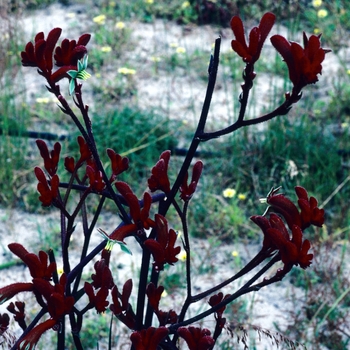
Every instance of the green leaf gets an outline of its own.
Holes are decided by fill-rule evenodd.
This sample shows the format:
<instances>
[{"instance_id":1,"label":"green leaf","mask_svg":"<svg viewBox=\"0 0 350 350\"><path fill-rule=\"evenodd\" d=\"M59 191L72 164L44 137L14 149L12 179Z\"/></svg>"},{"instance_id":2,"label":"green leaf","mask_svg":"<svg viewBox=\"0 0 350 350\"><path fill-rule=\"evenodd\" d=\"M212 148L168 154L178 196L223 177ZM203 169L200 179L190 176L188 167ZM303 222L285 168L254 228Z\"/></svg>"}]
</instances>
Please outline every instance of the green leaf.
<instances>
[{"instance_id":1,"label":"green leaf","mask_svg":"<svg viewBox=\"0 0 350 350\"><path fill-rule=\"evenodd\" d=\"M122 251L130 255L132 255L132 253L129 249L125 243L118 241L115 242L119 244Z\"/></svg>"}]
</instances>

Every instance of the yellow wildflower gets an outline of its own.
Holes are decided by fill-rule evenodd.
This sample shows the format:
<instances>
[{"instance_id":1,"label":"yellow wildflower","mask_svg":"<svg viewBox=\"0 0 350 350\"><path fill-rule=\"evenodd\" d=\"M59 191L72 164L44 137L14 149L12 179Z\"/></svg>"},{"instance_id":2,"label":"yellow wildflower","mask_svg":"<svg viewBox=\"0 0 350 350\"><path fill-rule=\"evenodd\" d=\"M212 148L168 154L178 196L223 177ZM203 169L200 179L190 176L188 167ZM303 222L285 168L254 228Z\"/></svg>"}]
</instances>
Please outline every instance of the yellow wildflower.
<instances>
[{"instance_id":1,"label":"yellow wildflower","mask_svg":"<svg viewBox=\"0 0 350 350\"><path fill-rule=\"evenodd\" d=\"M320 18L324 18L328 15L328 11L324 9L320 9L317 13L317 16Z\"/></svg>"},{"instance_id":2,"label":"yellow wildflower","mask_svg":"<svg viewBox=\"0 0 350 350\"><path fill-rule=\"evenodd\" d=\"M174 48L179 46L178 45L178 44L174 42L171 42L169 45L169 46Z\"/></svg>"},{"instance_id":3,"label":"yellow wildflower","mask_svg":"<svg viewBox=\"0 0 350 350\"><path fill-rule=\"evenodd\" d=\"M318 7L322 5L322 0L313 0L312 3L312 4L314 7Z\"/></svg>"},{"instance_id":4,"label":"yellow wildflower","mask_svg":"<svg viewBox=\"0 0 350 350\"><path fill-rule=\"evenodd\" d=\"M318 28L314 28L314 32L313 30L314 34L319 34L320 33L320 29Z\"/></svg>"},{"instance_id":5,"label":"yellow wildflower","mask_svg":"<svg viewBox=\"0 0 350 350\"><path fill-rule=\"evenodd\" d=\"M50 102L49 98L44 98L40 97L42 98L38 97L40 98L36 98L36 102L40 104L46 104Z\"/></svg>"},{"instance_id":6,"label":"yellow wildflower","mask_svg":"<svg viewBox=\"0 0 350 350\"><path fill-rule=\"evenodd\" d=\"M226 198L233 198L236 194L236 190L231 188L228 188L223 191L223 196Z\"/></svg>"},{"instance_id":7,"label":"yellow wildflower","mask_svg":"<svg viewBox=\"0 0 350 350\"><path fill-rule=\"evenodd\" d=\"M116 23L115 27L118 29L124 29L125 27L125 23L120 21Z\"/></svg>"},{"instance_id":8,"label":"yellow wildflower","mask_svg":"<svg viewBox=\"0 0 350 350\"><path fill-rule=\"evenodd\" d=\"M136 74L136 70L127 68L128 67L122 67L118 69L118 73L125 75L132 75Z\"/></svg>"},{"instance_id":9,"label":"yellow wildflower","mask_svg":"<svg viewBox=\"0 0 350 350\"><path fill-rule=\"evenodd\" d=\"M166 297L168 294L165 289L161 295L161 297Z\"/></svg>"},{"instance_id":10,"label":"yellow wildflower","mask_svg":"<svg viewBox=\"0 0 350 350\"><path fill-rule=\"evenodd\" d=\"M68 18L75 18L76 14L73 12L69 12L71 13L67 13L66 16Z\"/></svg>"},{"instance_id":11,"label":"yellow wildflower","mask_svg":"<svg viewBox=\"0 0 350 350\"><path fill-rule=\"evenodd\" d=\"M104 52L111 52L112 50L113 49L109 46L103 46L102 48L101 46L101 51Z\"/></svg>"},{"instance_id":12,"label":"yellow wildflower","mask_svg":"<svg viewBox=\"0 0 350 350\"><path fill-rule=\"evenodd\" d=\"M62 275L64 271L63 272L63 267L61 266L57 266L57 272L58 276L61 276Z\"/></svg>"},{"instance_id":13,"label":"yellow wildflower","mask_svg":"<svg viewBox=\"0 0 350 350\"><path fill-rule=\"evenodd\" d=\"M161 60L161 58L157 56L153 56L149 59L151 59L151 61L156 62L160 62Z\"/></svg>"},{"instance_id":14,"label":"yellow wildflower","mask_svg":"<svg viewBox=\"0 0 350 350\"><path fill-rule=\"evenodd\" d=\"M177 256L180 261L186 261L187 255L186 251L182 250L179 254L178 256Z\"/></svg>"},{"instance_id":15,"label":"yellow wildflower","mask_svg":"<svg viewBox=\"0 0 350 350\"><path fill-rule=\"evenodd\" d=\"M234 250L234 252L233 250L231 254L234 258L235 257L239 256L239 253L238 252Z\"/></svg>"},{"instance_id":16,"label":"yellow wildflower","mask_svg":"<svg viewBox=\"0 0 350 350\"><path fill-rule=\"evenodd\" d=\"M239 193L238 195L238 199L243 201L244 200L246 199L246 195L242 193Z\"/></svg>"},{"instance_id":17,"label":"yellow wildflower","mask_svg":"<svg viewBox=\"0 0 350 350\"><path fill-rule=\"evenodd\" d=\"M154 0L145 0L145 3L149 4L153 4L154 2Z\"/></svg>"},{"instance_id":18,"label":"yellow wildflower","mask_svg":"<svg viewBox=\"0 0 350 350\"><path fill-rule=\"evenodd\" d=\"M182 54L186 52L186 49L182 47L178 47L176 50L177 53Z\"/></svg>"},{"instance_id":19,"label":"yellow wildflower","mask_svg":"<svg viewBox=\"0 0 350 350\"><path fill-rule=\"evenodd\" d=\"M188 8L190 6L190 2L188 1L184 1L181 6L182 9Z\"/></svg>"},{"instance_id":20,"label":"yellow wildflower","mask_svg":"<svg viewBox=\"0 0 350 350\"><path fill-rule=\"evenodd\" d=\"M105 23L106 17L105 15L99 15L93 18L93 22L98 23L96 24L103 25Z\"/></svg>"},{"instance_id":21,"label":"yellow wildflower","mask_svg":"<svg viewBox=\"0 0 350 350\"><path fill-rule=\"evenodd\" d=\"M350 69L348 69L347 72L348 75L350 75Z\"/></svg>"}]
</instances>

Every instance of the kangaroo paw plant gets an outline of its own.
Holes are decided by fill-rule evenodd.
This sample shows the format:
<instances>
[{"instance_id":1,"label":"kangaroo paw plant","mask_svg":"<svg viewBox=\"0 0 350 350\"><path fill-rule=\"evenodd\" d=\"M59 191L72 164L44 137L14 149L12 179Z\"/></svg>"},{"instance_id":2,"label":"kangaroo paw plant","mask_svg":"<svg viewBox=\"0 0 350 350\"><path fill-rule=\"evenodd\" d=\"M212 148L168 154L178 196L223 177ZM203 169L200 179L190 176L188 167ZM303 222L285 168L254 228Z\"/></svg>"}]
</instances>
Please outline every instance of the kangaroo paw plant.
<instances>
[{"instance_id":1,"label":"kangaroo paw plant","mask_svg":"<svg viewBox=\"0 0 350 350\"><path fill-rule=\"evenodd\" d=\"M143 196L138 198L128 183L121 181L121 174L133 165L113 148L106 149L110 164L103 164L94 138L93 123L89 116L89 108L83 101L83 83L88 77L88 52L89 34L84 34L77 40L64 39L58 46L61 28L53 28L46 37L42 32L36 35L33 42L29 42L21 54L23 66L34 67L45 80L48 91L57 97L60 110L68 116L79 130L80 135L77 139L79 157L67 156L60 164L61 144L56 142L51 150L44 140L35 141L43 160L43 167L35 167L39 200L44 207L55 206L60 214L60 251L30 252L19 243L11 243L8 247L29 269L31 280L0 287L0 303L5 303L22 292L32 293L38 305L38 314L32 319L26 317L25 302L11 302L7 308L24 332L13 342L11 349L34 349L44 332L55 331L57 335L57 349L65 349L67 331L71 332L76 349L86 349L79 333L84 329L84 316L92 308L98 313L109 313L129 331L130 348L136 350L179 349L185 342L190 350L213 349L218 338L227 325L226 318L235 315L224 315L226 306L243 295L260 289L281 280L296 266L306 270L312 262L311 243L305 236L306 229L312 225L320 227L324 224L324 211L318 208L317 200L302 187L296 187L296 204L274 187L263 201L268 205L264 214L251 216L250 220L262 230L262 247L255 257L239 271L233 271L231 277L198 294L192 289L193 275L191 255L196 248L191 245L191 237L188 227L188 208L201 180L205 165L194 157L199 145L247 126L261 123L285 114L302 98L302 89L317 82L327 50L321 48L320 35L303 36L303 46L289 41L281 35L274 35L269 39L287 65L293 90L286 92L282 103L269 113L249 119L245 117L248 100L256 75L254 67L260 56L265 42L275 22L275 14L265 13L258 26L251 30L247 38L241 19L235 15L230 22L234 37L232 44L233 54L238 54L244 62L242 90L239 97L240 111L234 123L213 131L206 130L206 124L219 66L220 38L216 39L208 71L208 84L201 114L181 166L177 170L172 166L170 150L164 150L150 172ZM186 296L171 310L160 307L164 287L159 283L161 274L171 272L171 267L164 271L165 265L176 265L180 251L186 252L185 274ZM113 254L113 246L130 255L130 241L134 239L142 252L139 262L139 275L117 284L110 262L117 258ZM114 204L119 226L99 229L102 241L92 249L89 245L92 234L96 234L96 224L107 200ZM73 263L71 242L78 222L83 224L83 242L80 258ZM171 206L177 214L182 224L182 241L168 219ZM194 315L188 312L192 304L205 300L207 307ZM213 329L202 328L199 321L211 316L216 320ZM9 315L0 315L0 332L4 333L9 326ZM229 285L249 273L237 289ZM87 266L94 260L94 273L87 277ZM60 83L68 79L68 92L62 91ZM276 263L281 265L277 272L266 274ZM232 288L229 294L223 295L223 287ZM63 267L63 274L57 271L58 261ZM170 172L177 175L173 182L168 176ZM91 196L98 205L91 209Z\"/></svg>"}]
</instances>

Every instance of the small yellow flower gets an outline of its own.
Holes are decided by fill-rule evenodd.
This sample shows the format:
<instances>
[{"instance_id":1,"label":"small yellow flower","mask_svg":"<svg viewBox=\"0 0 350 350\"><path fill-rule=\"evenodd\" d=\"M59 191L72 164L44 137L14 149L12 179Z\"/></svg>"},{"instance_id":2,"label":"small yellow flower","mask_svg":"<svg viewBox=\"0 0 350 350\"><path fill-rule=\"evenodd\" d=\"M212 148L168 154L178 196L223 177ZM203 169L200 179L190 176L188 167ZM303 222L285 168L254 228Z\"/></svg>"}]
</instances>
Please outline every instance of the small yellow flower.
<instances>
[{"instance_id":1,"label":"small yellow flower","mask_svg":"<svg viewBox=\"0 0 350 350\"><path fill-rule=\"evenodd\" d=\"M231 255L234 257L238 257L239 255L240 254L236 251L232 251Z\"/></svg>"},{"instance_id":2,"label":"small yellow flower","mask_svg":"<svg viewBox=\"0 0 350 350\"><path fill-rule=\"evenodd\" d=\"M228 188L223 191L223 196L226 198L233 198L236 194L236 190L231 188Z\"/></svg>"},{"instance_id":3,"label":"small yellow flower","mask_svg":"<svg viewBox=\"0 0 350 350\"><path fill-rule=\"evenodd\" d=\"M61 266L57 266L57 272L58 276L61 276L62 275L64 271L63 272L63 267Z\"/></svg>"},{"instance_id":4,"label":"small yellow flower","mask_svg":"<svg viewBox=\"0 0 350 350\"><path fill-rule=\"evenodd\" d=\"M99 15L93 18L93 22L97 23L99 25L103 25L105 23L106 17L105 15Z\"/></svg>"},{"instance_id":5,"label":"small yellow flower","mask_svg":"<svg viewBox=\"0 0 350 350\"><path fill-rule=\"evenodd\" d=\"M324 9L320 9L317 13L317 16L320 18L324 18L328 15L328 11Z\"/></svg>"},{"instance_id":6,"label":"small yellow flower","mask_svg":"<svg viewBox=\"0 0 350 350\"><path fill-rule=\"evenodd\" d=\"M73 12L69 12L71 13L67 13L66 16L68 18L75 18L76 16L77 15Z\"/></svg>"},{"instance_id":7,"label":"small yellow flower","mask_svg":"<svg viewBox=\"0 0 350 350\"><path fill-rule=\"evenodd\" d=\"M181 6L182 9L188 8L190 6L190 2L188 1L184 1Z\"/></svg>"},{"instance_id":8,"label":"small yellow flower","mask_svg":"<svg viewBox=\"0 0 350 350\"><path fill-rule=\"evenodd\" d=\"M161 60L161 58L157 56L153 56L149 59L151 59L151 61L156 62L160 62Z\"/></svg>"},{"instance_id":9,"label":"small yellow flower","mask_svg":"<svg viewBox=\"0 0 350 350\"><path fill-rule=\"evenodd\" d=\"M349 123L345 122L343 123L341 123L341 127L344 129L348 128L349 127Z\"/></svg>"},{"instance_id":10,"label":"small yellow flower","mask_svg":"<svg viewBox=\"0 0 350 350\"><path fill-rule=\"evenodd\" d=\"M118 73L125 75L132 75L136 74L136 70L127 68L128 67L122 67L118 69Z\"/></svg>"},{"instance_id":11,"label":"small yellow flower","mask_svg":"<svg viewBox=\"0 0 350 350\"><path fill-rule=\"evenodd\" d=\"M350 75L350 69L348 69L347 72L348 75Z\"/></svg>"},{"instance_id":12,"label":"small yellow flower","mask_svg":"<svg viewBox=\"0 0 350 350\"><path fill-rule=\"evenodd\" d=\"M238 199L243 201L244 200L246 199L246 195L242 193L239 193L238 195Z\"/></svg>"},{"instance_id":13,"label":"small yellow flower","mask_svg":"<svg viewBox=\"0 0 350 350\"><path fill-rule=\"evenodd\" d=\"M169 46L174 48L178 47L178 44L174 42L171 42L169 45Z\"/></svg>"},{"instance_id":14,"label":"small yellow flower","mask_svg":"<svg viewBox=\"0 0 350 350\"><path fill-rule=\"evenodd\" d=\"M118 29L124 29L125 27L125 23L120 21L116 23L115 27Z\"/></svg>"},{"instance_id":15,"label":"small yellow flower","mask_svg":"<svg viewBox=\"0 0 350 350\"><path fill-rule=\"evenodd\" d=\"M50 102L49 98L36 98L36 102L40 104L46 104Z\"/></svg>"},{"instance_id":16,"label":"small yellow flower","mask_svg":"<svg viewBox=\"0 0 350 350\"><path fill-rule=\"evenodd\" d=\"M145 3L149 4L153 4L154 2L154 0L145 0Z\"/></svg>"},{"instance_id":17,"label":"small yellow flower","mask_svg":"<svg viewBox=\"0 0 350 350\"><path fill-rule=\"evenodd\" d=\"M107 52L105 53L110 52L112 51L112 48L109 46L103 46L102 48L101 46L101 51L103 52Z\"/></svg>"},{"instance_id":18,"label":"small yellow flower","mask_svg":"<svg viewBox=\"0 0 350 350\"><path fill-rule=\"evenodd\" d=\"M165 289L161 295L161 297L166 297L168 294Z\"/></svg>"},{"instance_id":19,"label":"small yellow flower","mask_svg":"<svg viewBox=\"0 0 350 350\"><path fill-rule=\"evenodd\" d=\"M322 0L313 0L312 3L312 4L314 7L318 7L322 5Z\"/></svg>"},{"instance_id":20,"label":"small yellow flower","mask_svg":"<svg viewBox=\"0 0 350 350\"><path fill-rule=\"evenodd\" d=\"M180 252L178 256L178 259L181 261L186 261L187 255L186 250L185 252L184 250Z\"/></svg>"},{"instance_id":21,"label":"small yellow flower","mask_svg":"<svg viewBox=\"0 0 350 350\"><path fill-rule=\"evenodd\" d=\"M178 54L182 54L186 52L186 49L183 47L178 47L176 50L176 51Z\"/></svg>"},{"instance_id":22,"label":"small yellow flower","mask_svg":"<svg viewBox=\"0 0 350 350\"><path fill-rule=\"evenodd\" d=\"M320 33L320 29L319 28L315 28L313 32L315 33L313 34L319 34Z\"/></svg>"}]
</instances>

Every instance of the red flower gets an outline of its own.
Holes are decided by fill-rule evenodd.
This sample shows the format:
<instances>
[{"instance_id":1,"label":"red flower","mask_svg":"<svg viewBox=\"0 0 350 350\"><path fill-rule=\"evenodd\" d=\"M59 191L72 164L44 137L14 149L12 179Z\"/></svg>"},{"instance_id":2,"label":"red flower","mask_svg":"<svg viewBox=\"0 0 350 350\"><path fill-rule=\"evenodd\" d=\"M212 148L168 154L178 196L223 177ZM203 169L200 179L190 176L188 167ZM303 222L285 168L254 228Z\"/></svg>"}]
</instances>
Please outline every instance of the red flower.
<instances>
[{"instance_id":1,"label":"red flower","mask_svg":"<svg viewBox=\"0 0 350 350\"><path fill-rule=\"evenodd\" d=\"M307 239L302 242L302 231L300 227L296 225L293 225L292 230L292 239L291 239L288 231L284 224L283 220L277 215L271 212L269 220L262 216L252 216L251 220L261 228L264 234L264 238L262 251L267 251L271 253L276 250L279 250L284 267L283 271L286 273L291 269L293 265L299 265L304 269L309 266L310 266L313 255L308 253L310 247L310 243Z\"/></svg>"},{"instance_id":2,"label":"red flower","mask_svg":"<svg viewBox=\"0 0 350 350\"><path fill-rule=\"evenodd\" d=\"M200 177L203 169L203 165L202 161L197 161L199 162L196 162L193 168L192 177L191 181L189 185L187 185L188 177L188 173L187 171L185 178L184 176L183 182L179 189L181 193L179 197L185 201L186 201L190 200L193 195L195 191Z\"/></svg>"},{"instance_id":3,"label":"red flower","mask_svg":"<svg viewBox=\"0 0 350 350\"><path fill-rule=\"evenodd\" d=\"M92 158L92 153L89 148L88 144L86 143L84 138L81 136L77 136L77 141L79 145L80 153L80 157L76 165L75 162L74 158L69 156L65 158L65 162L64 163L65 167L68 172L73 173L75 169L76 169L80 168L83 164L85 162L89 162Z\"/></svg>"},{"instance_id":4,"label":"red flower","mask_svg":"<svg viewBox=\"0 0 350 350\"><path fill-rule=\"evenodd\" d=\"M97 290L96 296L94 290L91 284L87 282L85 282L84 287L84 289L89 298L89 303L90 301L91 306L96 308L97 313L101 313L106 311L107 307L110 303L106 300L109 294L109 289L106 287L101 287L98 292Z\"/></svg>"},{"instance_id":5,"label":"red flower","mask_svg":"<svg viewBox=\"0 0 350 350\"><path fill-rule=\"evenodd\" d=\"M8 314L4 313L5 314L0 314L0 337L6 331L9 325L9 321L10 321ZM1 342L0 344L2 344Z\"/></svg>"},{"instance_id":6,"label":"red flower","mask_svg":"<svg viewBox=\"0 0 350 350\"><path fill-rule=\"evenodd\" d=\"M119 296L119 292L118 289L116 285L113 286L112 293L113 303L110 308L113 313L117 315L121 314L123 312L128 310L129 308L129 299L132 291L133 285L132 279L130 279L125 282L122 292Z\"/></svg>"},{"instance_id":7,"label":"red flower","mask_svg":"<svg viewBox=\"0 0 350 350\"><path fill-rule=\"evenodd\" d=\"M170 192L170 184L167 172L168 170L168 166L170 158L171 152L168 150L163 152L160 156L159 160L156 164L152 169L152 174L150 178L148 179L148 183L149 189L153 192L157 190L160 190L166 193Z\"/></svg>"},{"instance_id":8,"label":"red flower","mask_svg":"<svg viewBox=\"0 0 350 350\"><path fill-rule=\"evenodd\" d=\"M47 303L48 311L52 319L58 321L63 315L68 314L71 310L75 302L74 297L65 295L65 289L67 280L67 276L64 272L60 278L60 279L58 284L52 285L47 281L43 279L38 278L34 278L33 281L36 290L46 299Z\"/></svg>"},{"instance_id":9,"label":"red flower","mask_svg":"<svg viewBox=\"0 0 350 350\"><path fill-rule=\"evenodd\" d=\"M266 231L267 233L278 249L281 255L281 259L284 264L283 270L286 272L290 271L293 265L299 265L304 269L311 265L311 261L313 257L313 254L308 254L311 245L308 239L302 241L302 231L299 226L294 225L292 232L292 240L284 236L286 235L277 229L272 228Z\"/></svg>"},{"instance_id":10,"label":"red flower","mask_svg":"<svg viewBox=\"0 0 350 350\"><path fill-rule=\"evenodd\" d=\"M37 67L41 70L40 74L51 73L53 66L52 56L55 46L61 34L62 30L61 28L55 28L49 32L46 41L44 38L44 33L42 32L38 33L35 37L34 42L34 46L32 42L28 42L25 48L25 51L21 51L22 63L23 66L28 66Z\"/></svg>"},{"instance_id":11,"label":"red flower","mask_svg":"<svg viewBox=\"0 0 350 350\"><path fill-rule=\"evenodd\" d=\"M110 305L110 309L118 319L124 323L127 327L131 329L135 329L135 325L136 323L134 314L129 303L129 299L132 291L133 284L131 278L125 282L122 292L120 295L116 284L113 288L111 293L112 295L113 304Z\"/></svg>"},{"instance_id":12,"label":"red flower","mask_svg":"<svg viewBox=\"0 0 350 350\"><path fill-rule=\"evenodd\" d=\"M322 63L325 57L325 54L331 51L321 48L320 43L320 39L321 35L316 36L311 34L309 40L304 32L303 34L304 48L303 48L298 44L294 42L290 42L280 35L275 35L270 38L273 45L283 58L287 65L289 70L289 76L297 92L298 92L304 87L309 84L316 83L318 79L317 75L322 73Z\"/></svg>"},{"instance_id":13,"label":"red flower","mask_svg":"<svg viewBox=\"0 0 350 350\"><path fill-rule=\"evenodd\" d=\"M298 204L301 210L300 214L302 223L301 228L304 229L312 225L319 226L317 227L322 227L324 220L324 210L317 207L318 204L317 199L311 196L309 200L307 191L303 187L297 186L295 190L298 197Z\"/></svg>"},{"instance_id":14,"label":"red flower","mask_svg":"<svg viewBox=\"0 0 350 350\"><path fill-rule=\"evenodd\" d=\"M147 239L144 244L146 248L150 250L153 256L154 260L153 264L157 272L158 271L163 270L165 262L172 265L179 260L175 256L180 253L181 247L174 247L176 240L177 236L176 232L172 229L168 230L168 224L166 219L160 214L156 214L155 218L156 222L156 227L157 233L156 240L152 239Z\"/></svg>"},{"instance_id":15,"label":"red flower","mask_svg":"<svg viewBox=\"0 0 350 350\"><path fill-rule=\"evenodd\" d=\"M215 343L214 339L210 336L212 335L208 329L202 329L195 327L191 326L187 328L185 327L180 327L177 332L178 332L179 336L183 338L186 342L190 350L207 350L212 349L212 348Z\"/></svg>"},{"instance_id":16,"label":"red flower","mask_svg":"<svg viewBox=\"0 0 350 350\"><path fill-rule=\"evenodd\" d=\"M86 46L90 39L90 34L85 34L81 36L77 43L75 40L69 41L68 39L64 39L59 47L56 48L54 56L56 61L56 65L61 67L52 74L53 64L53 52L62 31L62 28L55 28L49 32L46 41L44 38L44 33L40 32L35 36L34 43L30 42L26 44L25 51L21 51L22 63L23 66L39 67L39 74L43 75L48 80L49 84L57 82L64 77L68 77L67 72L70 70L77 70L77 62L85 56L87 52Z\"/></svg>"},{"instance_id":17,"label":"red flower","mask_svg":"<svg viewBox=\"0 0 350 350\"><path fill-rule=\"evenodd\" d=\"M61 144L58 142L55 143L53 149L50 153L44 140L36 140L37 147L39 148L41 156L44 160L44 167L50 176L52 176L56 174L58 165L61 148Z\"/></svg>"},{"instance_id":18,"label":"red flower","mask_svg":"<svg viewBox=\"0 0 350 350\"><path fill-rule=\"evenodd\" d=\"M15 283L4 287L0 288L0 304L2 304L13 297L19 293L23 292L32 291L34 290L34 287L32 283Z\"/></svg>"},{"instance_id":19,"label":"red flower","mask_svg":"<svg viewBox=\"0 0 350 350\"><path fill-rule=\"evenodd\" d=\"M127 157L123 157L120 155L114 152L114 150L108 148L107 150L107 154L111 161L112 175L110 181L114 181L119 174L127 170L129 166L129 161Z\"/></svg>"},{"instance_id":20,"label":"red flower","mask_svg":"<svg viewBox=\"0 0 350 350\"><path fill-rule=\"evenodd\" d=\"M42 169L38 167L34 167L34 172L39 182L38 181L37 189L40 194L39 199L41 201L43 206L49 206L54 203L54 202L57 198L59 193L58 189L59 187L59 178L57 174L53 175L50 181L50 186L49 184L44 173Z\"/></svg>"},{"instance_id":21,"label":"red flower","mask_svg":"<svg viewBox=\"0 0 350 350\"><path fill-rule=\"evenodd\" d=\"M235 36L236 40L232 40L231 44L232 48L239 56L243 58L243 61L250 64L254 64L259 58L264 43L270 31L274 24L275 20L275 15L268 12L262 17L258 27L254 27L250 32L249 37L249 46L247 45L245 37L245 33L242 21L238 16L234 16L231 20L230 24L233 32Z\"/></svg>"},{"instance_id":22,"label":"red flower","mask_svg":"<svg viewBox=\"0 0 350 350\"><path fill-rule=\"evenodd\" d=\"M278 194L276 190L272 190L267 197L267 202L270 206L272 210L282 215L286 221L291 230L295 224L303 230L311 225L314 225L320 227L324 224L324 210L317 207L318 202L313 196L309 199L307 191L302 187L298 186L294 188L298 198L298 204L301 210L300 214L298 209L293 202L282 194Z\"/></svg>"},{"instance_id":23,"label":"red flower","mask_svg":"<svg viewBox=\"0 0 350 350\"><path fill-rule=\"evenodd\" d=\"M150 208L152 203L152 198L150 194L146 192L144 194L143 203L143 207L141 210L139 201L136 196L132 191L129 185L124 182L117 181L115 185L117 189L124 198L129 206L130 210L130 215L134 223L121 226L114 230L110 235L110 239L119 241L123 241L125 237L135 232L140 235L145 233L144 230L155 226L155 222L151 219L149 217Z\"/></svg>"},{"instance_id":24,"label":"red flower","mask_svg":"<svg viewBox=\"0 0 350 350\"><path fill-rule=\"evenodd\" d=\"M30 273L33 278L41 278L49 281L52 279L52 275L56 268L56 264L52 263L48 264L48 255L43 251L39 251L39 254L37 255L28 252L21 244L16 243L12 243L8 245L8 247L12 253L16 255L26 264L29 269Z\"/></svg>"},{"instance_id":25,"label":"red flower","mask_svg":"<svg viewBox=\"0 0 350 350\"><path fill-rule=\"evenodd\" d=\"M98 193L100 193L104 190L105 186L105 182L103 180L102 172L98 170L95 170L92 166L88 165L86 167L86 173L89 179L90 187L90 188Z\"/></svg>"},{"instance_id":26,"label":"red flower","mask_svg":"<svg viewBox=\"0 0 350 350\"><path fill-rule=\"evenodd\" d=\"M48 319L34 328L27 334L25 335L19 344L19 345L18 349L22 350L23 349L27 350L31 350L35 349L35 347L40 338L41 338L42 334L56 325L56 321L52 319Z\"/></svg>"},{"instance_id":27,"label":"red flower","mask_svg":"<svg viewBox=\"0 0 350 350\"><path fill-rule=\"evenodd\" d=\"M105 287L109 289L111 289L114 285L112 274L104 259L101 259L95 263L94 268L96 272L96 274L92 274L91 277L93 281L92 285L93 285L95 289L102 288L100 287Z\"/></svg>"},{"instance_id":28,"label":"red flower","mask_svg":"<svg viewBox=\"0 0 350 350\"><path fill-rule=\"evenodd\" d=\"M25 303L23 302L17 301L14 303L12 302L8 305L7 310L13 314L14 314L14 319L24 331L27 327L25 320ZM16 309L15 307L17 307L17 311Z\"/></svg>"},{"instance_id":29,"label":"red flower","mask_svg":"<svg viewBox=\"0 0 350 350\"><path fill-rule=\"evenodd\" d=\"M209 301L209 305L213 307L214 306L218 304L222 301L226 299L231 295L229 294L225 295L225 297L224 297L222 292L218 292L220 293L214 295L210 297ZM220 319L222 318L223 313L226 308L226 306L223 306L222 308L215 312L215 318Z\"/></svg>"},{"instance_id":30,"label":"red flower","mask_svg":"<svg viewBox=\"0 0 350 350\"><path fill-rule=\"evenodd\" d=\"M157 350L160 342L167 336L169 332L167 328L162 326L158 328L152 327L147 328L140 331L133 332L130 337L133 347L137 350Z\"/></svg>"}]
</instances>

